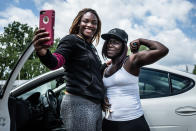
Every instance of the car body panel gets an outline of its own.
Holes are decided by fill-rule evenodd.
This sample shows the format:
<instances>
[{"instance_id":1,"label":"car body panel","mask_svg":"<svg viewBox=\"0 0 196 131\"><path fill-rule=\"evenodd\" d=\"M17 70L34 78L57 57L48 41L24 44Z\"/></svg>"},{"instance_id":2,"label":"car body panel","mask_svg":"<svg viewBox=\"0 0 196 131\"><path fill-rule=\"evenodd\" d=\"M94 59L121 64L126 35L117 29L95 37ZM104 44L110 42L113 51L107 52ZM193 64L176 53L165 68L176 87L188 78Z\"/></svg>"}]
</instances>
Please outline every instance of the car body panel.
<instances>
[{"instance_id":1,"label":"car body panel","mask_svg":"<svg viewBox=\"0 0 196 131\"><path fill-rule=\"evenodd\" d=\"M160 131L159 130L161 126L161 131L175 131L173 130L179 131L180 129L184 131L184 128L186 131L189 127L189 131L194 131L194 129L191 129L191 126L196 124L194 124L196 120L196 115L183 116L176 113L176 109L177 109L180 107L190 106L191 107L195 107L196 103L194 104L191 99L192 98L187 98L183 96L179 95L179 97L173 96L160 98L142 99L142 105L145 115L145 117L150 127L153 127L153 130L158 131ZM184 103L184 105L181 104Z\"/></svg>"},{"instance_id":2,"label":"car body panel","mask_svg":"<svg viewBox=\"0 0 196 131\"><path fill-rule=\"evenodd\" d=\"M163 97L157 98L141 99L142 106L145 114L145 117L151 129L151 131L195 131L196 127L195 123L196 119L196 88L194 84L194 87L187 91L183 93L170 96ZM185 76L195 81L196 81L196 76L188 73L173 70L173 69L164 68L161 66L153 66L153 69L162 70L166 71L170 73L174 73L178 75ZM145 67L152 68L152 65L148 66Z\"/></svg>"}]
</instances>

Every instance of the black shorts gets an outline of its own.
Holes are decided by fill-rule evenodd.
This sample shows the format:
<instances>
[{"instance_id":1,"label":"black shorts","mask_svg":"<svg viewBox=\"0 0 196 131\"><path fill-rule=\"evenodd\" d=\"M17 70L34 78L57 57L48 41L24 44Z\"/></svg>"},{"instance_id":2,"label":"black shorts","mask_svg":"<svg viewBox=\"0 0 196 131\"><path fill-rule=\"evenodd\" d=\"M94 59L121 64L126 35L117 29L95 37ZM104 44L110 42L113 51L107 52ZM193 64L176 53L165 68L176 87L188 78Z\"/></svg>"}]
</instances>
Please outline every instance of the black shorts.
<instances>
[{"instance_id":1,"label":"black shorts","mask_svg":"<svg viewBox=\"0 0 196 131\"><path fill-rule=\"evenodd\" d=\"M145 116L142 116L138 118L133 120L125 121L111 121L104 118L102 124L102 131L150 131L150 129L144 117Z\"/></svg>"}]
</instances>

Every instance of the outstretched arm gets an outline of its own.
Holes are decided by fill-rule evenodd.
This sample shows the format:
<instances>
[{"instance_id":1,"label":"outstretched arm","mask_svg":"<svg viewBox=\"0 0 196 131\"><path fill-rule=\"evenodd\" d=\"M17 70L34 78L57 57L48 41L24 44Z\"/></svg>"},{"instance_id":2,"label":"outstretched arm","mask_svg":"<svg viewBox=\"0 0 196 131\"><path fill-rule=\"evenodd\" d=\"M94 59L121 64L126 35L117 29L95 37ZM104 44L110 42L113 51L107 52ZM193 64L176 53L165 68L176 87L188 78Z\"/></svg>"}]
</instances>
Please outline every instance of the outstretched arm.
<instances>
[{"instance_id":1,"label":"outstretched arm","mask_svg":"<svg viewBox=\"0 0 196 131\"><path fill-rule=\"evenodd\" d=\"M48 32L45 31L45 29L38 29L40 30L36 31L32 42L34 46L37 56L39 57L41 62L47 67L52 70L60 68L65 62L65 61L64 57L60 54L58 53L54 53L52 54L49 50L48 48L51 46L45 45L44 46L44 42L49 40L50 38L48 36Z\"/></svg>"}]
</instances>

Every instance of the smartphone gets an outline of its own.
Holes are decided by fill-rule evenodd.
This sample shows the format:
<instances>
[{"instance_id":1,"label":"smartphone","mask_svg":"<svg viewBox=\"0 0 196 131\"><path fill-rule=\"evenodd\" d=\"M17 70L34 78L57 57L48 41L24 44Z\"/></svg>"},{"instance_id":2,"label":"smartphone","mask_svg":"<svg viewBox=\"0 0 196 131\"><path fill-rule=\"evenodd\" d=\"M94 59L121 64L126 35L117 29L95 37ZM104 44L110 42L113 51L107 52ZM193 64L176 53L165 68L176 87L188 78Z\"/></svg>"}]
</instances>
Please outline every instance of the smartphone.
<instances>
[{"instance_id":1,"label":"smartphone","mask_svg":"<svg viewBox=\"0 0 196 131\"><path fill-rule=\"evenodd\" d=\"M54 41L54 33L55 17L55 11L53 10L41 10L40 13L39 29L40 28L45 28L48 33L49 31L49 37L51 38L50 40L45 42L44 44L49 45L49 46L53 45Z\"/></svg>"}]
</instances>

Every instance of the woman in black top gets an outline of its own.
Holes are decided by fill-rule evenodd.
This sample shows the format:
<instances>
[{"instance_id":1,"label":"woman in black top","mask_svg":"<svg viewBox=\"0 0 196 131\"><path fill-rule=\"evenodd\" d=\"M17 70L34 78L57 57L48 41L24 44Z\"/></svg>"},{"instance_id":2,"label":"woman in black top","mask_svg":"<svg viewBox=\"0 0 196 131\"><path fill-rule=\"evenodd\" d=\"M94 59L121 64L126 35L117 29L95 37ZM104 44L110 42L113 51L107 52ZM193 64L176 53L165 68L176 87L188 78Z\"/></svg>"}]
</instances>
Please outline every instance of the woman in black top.
<instances>
[{"instance_id":1,"label":"woman in black top","mask_svg":"<svg viewBox=\"0 0 196 131\"><path fill-rule=\"evenodd\" d=\"M95 10L86 8L81 10L75 18L70 29L70 34L62 38L55 52L51 53L46 45L43 45L44 42L50 39L47 32L43 29L39 29L36 33L33 40L34 47L36 52L42 63L51 69L56 69L62 66L65 68L66 78L66 94L62 100L61 109L61 113L66 131L100 131L101 129L102 118L101 103L103 101L105 90L103 86L102 77L103 66L102 65L96 50L92 43L96 38L96 43L98 44L100 36L101 30L101 22L98 15Z\"/></svg>"}]
</instances>

